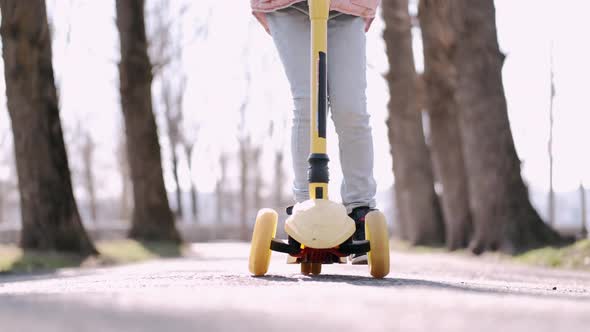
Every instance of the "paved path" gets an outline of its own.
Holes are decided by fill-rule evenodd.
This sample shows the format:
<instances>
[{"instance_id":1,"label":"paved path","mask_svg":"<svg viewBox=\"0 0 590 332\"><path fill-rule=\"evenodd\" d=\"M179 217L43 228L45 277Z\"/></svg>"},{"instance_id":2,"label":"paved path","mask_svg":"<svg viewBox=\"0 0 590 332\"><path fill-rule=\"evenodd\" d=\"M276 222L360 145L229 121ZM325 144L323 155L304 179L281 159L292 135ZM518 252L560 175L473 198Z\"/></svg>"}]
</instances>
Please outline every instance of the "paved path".
<instances>
[{"instance_id":1,"label":"paved path","mask_svg":"<svg viewBox=\"0 0 590 332\"><path fill-rule=\"evenodd\" d=\"M300 276L297 265L285 265L285 255L274 253L268 277L254 278L247 273L248 244L230 243L218 244L194 244L195 257L157 261L141 264L102 269L63 270L53 274L29 276L0 276L0 331L39 331L43 332L86 331L329 331L536 331L590 331L590 273L541 269L440 254L392 253L392 274L385 280L370 279L366 266L336 265L324 266L324 274L318 277Z\"/></svg>"}]
</instances>

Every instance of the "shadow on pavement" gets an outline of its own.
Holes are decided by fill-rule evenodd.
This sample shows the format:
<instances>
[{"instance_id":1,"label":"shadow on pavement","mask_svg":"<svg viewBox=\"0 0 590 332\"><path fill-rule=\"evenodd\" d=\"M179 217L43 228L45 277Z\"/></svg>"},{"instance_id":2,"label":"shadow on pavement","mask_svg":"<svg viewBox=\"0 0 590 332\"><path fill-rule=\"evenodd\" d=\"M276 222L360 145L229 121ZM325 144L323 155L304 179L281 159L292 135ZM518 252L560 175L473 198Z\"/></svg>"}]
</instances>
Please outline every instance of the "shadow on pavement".
<instances>
[{"instance_id":1,"label":"shadow on pavement","mask_svg":"<svg viewBox=\"0 0 590 332\"><path fill-rule=\"evenodd\" d=\"M571 300L590 301L590 298L560 293L556 294L545 293L551 290L538 288L534 289L528 289L520 287L516 289L507 286L504 289L480 284L465 282L456 283L432 281L430 280L406 278L391 278L377 279L365 276L324 274L316 276L305 276L291 277L275 275L269 275L262 277L252 277L262 280L281 282L309 282L332 283L345 283L356 286L381 287L408 288L428 288L438 290L447 290L464 292L478 294L491 294L521 296L528 296L542 298L549 298L553 299L560 298Z\"/></svg>"}]
</instances>

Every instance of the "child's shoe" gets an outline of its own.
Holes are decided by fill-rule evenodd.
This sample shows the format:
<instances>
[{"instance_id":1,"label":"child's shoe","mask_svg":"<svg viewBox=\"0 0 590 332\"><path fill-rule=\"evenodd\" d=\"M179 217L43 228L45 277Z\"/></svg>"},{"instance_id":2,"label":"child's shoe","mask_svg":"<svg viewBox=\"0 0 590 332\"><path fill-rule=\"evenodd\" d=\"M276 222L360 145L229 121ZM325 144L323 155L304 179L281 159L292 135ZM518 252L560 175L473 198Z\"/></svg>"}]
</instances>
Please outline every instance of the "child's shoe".
<instances>
[{"instance_id":1,"label":"child's shoe","mask_svg":"<svg viewBox=\"0 0 590 332\"><path fill-rule=\"evenodd\" d=\"M354 210L348 215L355 221L356 229L355 233L353 235L353 240L358 241L366 240L365 233L365 217L369 212L375 210L368 207L363 206L352 209ZM368 258L367 253L356 253L349 256L350 261L354 265L368 265Z\"/></svg>"}]
</instances>

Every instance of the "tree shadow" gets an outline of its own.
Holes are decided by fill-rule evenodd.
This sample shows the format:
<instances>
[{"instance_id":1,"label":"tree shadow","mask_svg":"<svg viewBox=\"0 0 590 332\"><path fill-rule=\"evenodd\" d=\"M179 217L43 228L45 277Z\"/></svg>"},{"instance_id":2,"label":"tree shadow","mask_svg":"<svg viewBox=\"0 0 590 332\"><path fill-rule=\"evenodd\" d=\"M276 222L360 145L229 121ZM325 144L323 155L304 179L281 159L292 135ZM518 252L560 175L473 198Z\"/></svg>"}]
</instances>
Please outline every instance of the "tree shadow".
<instances>
[{"instance_id":1,"label":"tree shadow","mask_svg":"<svg viewBox=\"0 0 590 332\"><path fill-rule=\"evenodd\" d=\"M519 287L518 290L511 289L508 285L504 288L495 287L482 285L466 282L455 283L434 281L422 279L404 278L396 278L392 277L388 278L378 279L366 276L343 275L329 274L322 274L315 276L312 275L308 276L288 277L276 275L269 275L261 277L255 277L256 279L280 282L309 282L332 283L344 283L356 286L366 287L399 288L427 288L437 290L445 290L456 291L475 294L488 294L535 297L538 298L565 299L586 302L590 301L590 297L584 297L564 294L564 293L551 294L545 293L540 289L536 290L529 290Z\"/></svg>"}]
</instances>

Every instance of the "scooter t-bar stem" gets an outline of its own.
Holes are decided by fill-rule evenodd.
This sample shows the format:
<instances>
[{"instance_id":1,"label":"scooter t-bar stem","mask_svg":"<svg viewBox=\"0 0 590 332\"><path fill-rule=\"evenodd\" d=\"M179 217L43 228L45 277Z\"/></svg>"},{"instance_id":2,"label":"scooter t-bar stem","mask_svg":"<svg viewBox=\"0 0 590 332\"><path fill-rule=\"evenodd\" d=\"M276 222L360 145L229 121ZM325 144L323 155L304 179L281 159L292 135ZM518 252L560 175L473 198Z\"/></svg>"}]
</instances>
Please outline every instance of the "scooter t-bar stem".
<instances>
[{"instance_id":1,"label":"scooter t-bar stem","mask_svg":"<svg viewBox=\"0 0 590 332\"><path fill-rule=\"evenodd\" d=\"M308 175L310 199L328 199L328 188L329 176L328 165L329 159L327 155L326 138L327 100L327 24L330 7L330 0L308 0L309 12L311 24L311 108L311 124L310 128L311 144L311 153L309 157L309 170Z\"/></svg>"}]
</instances>

